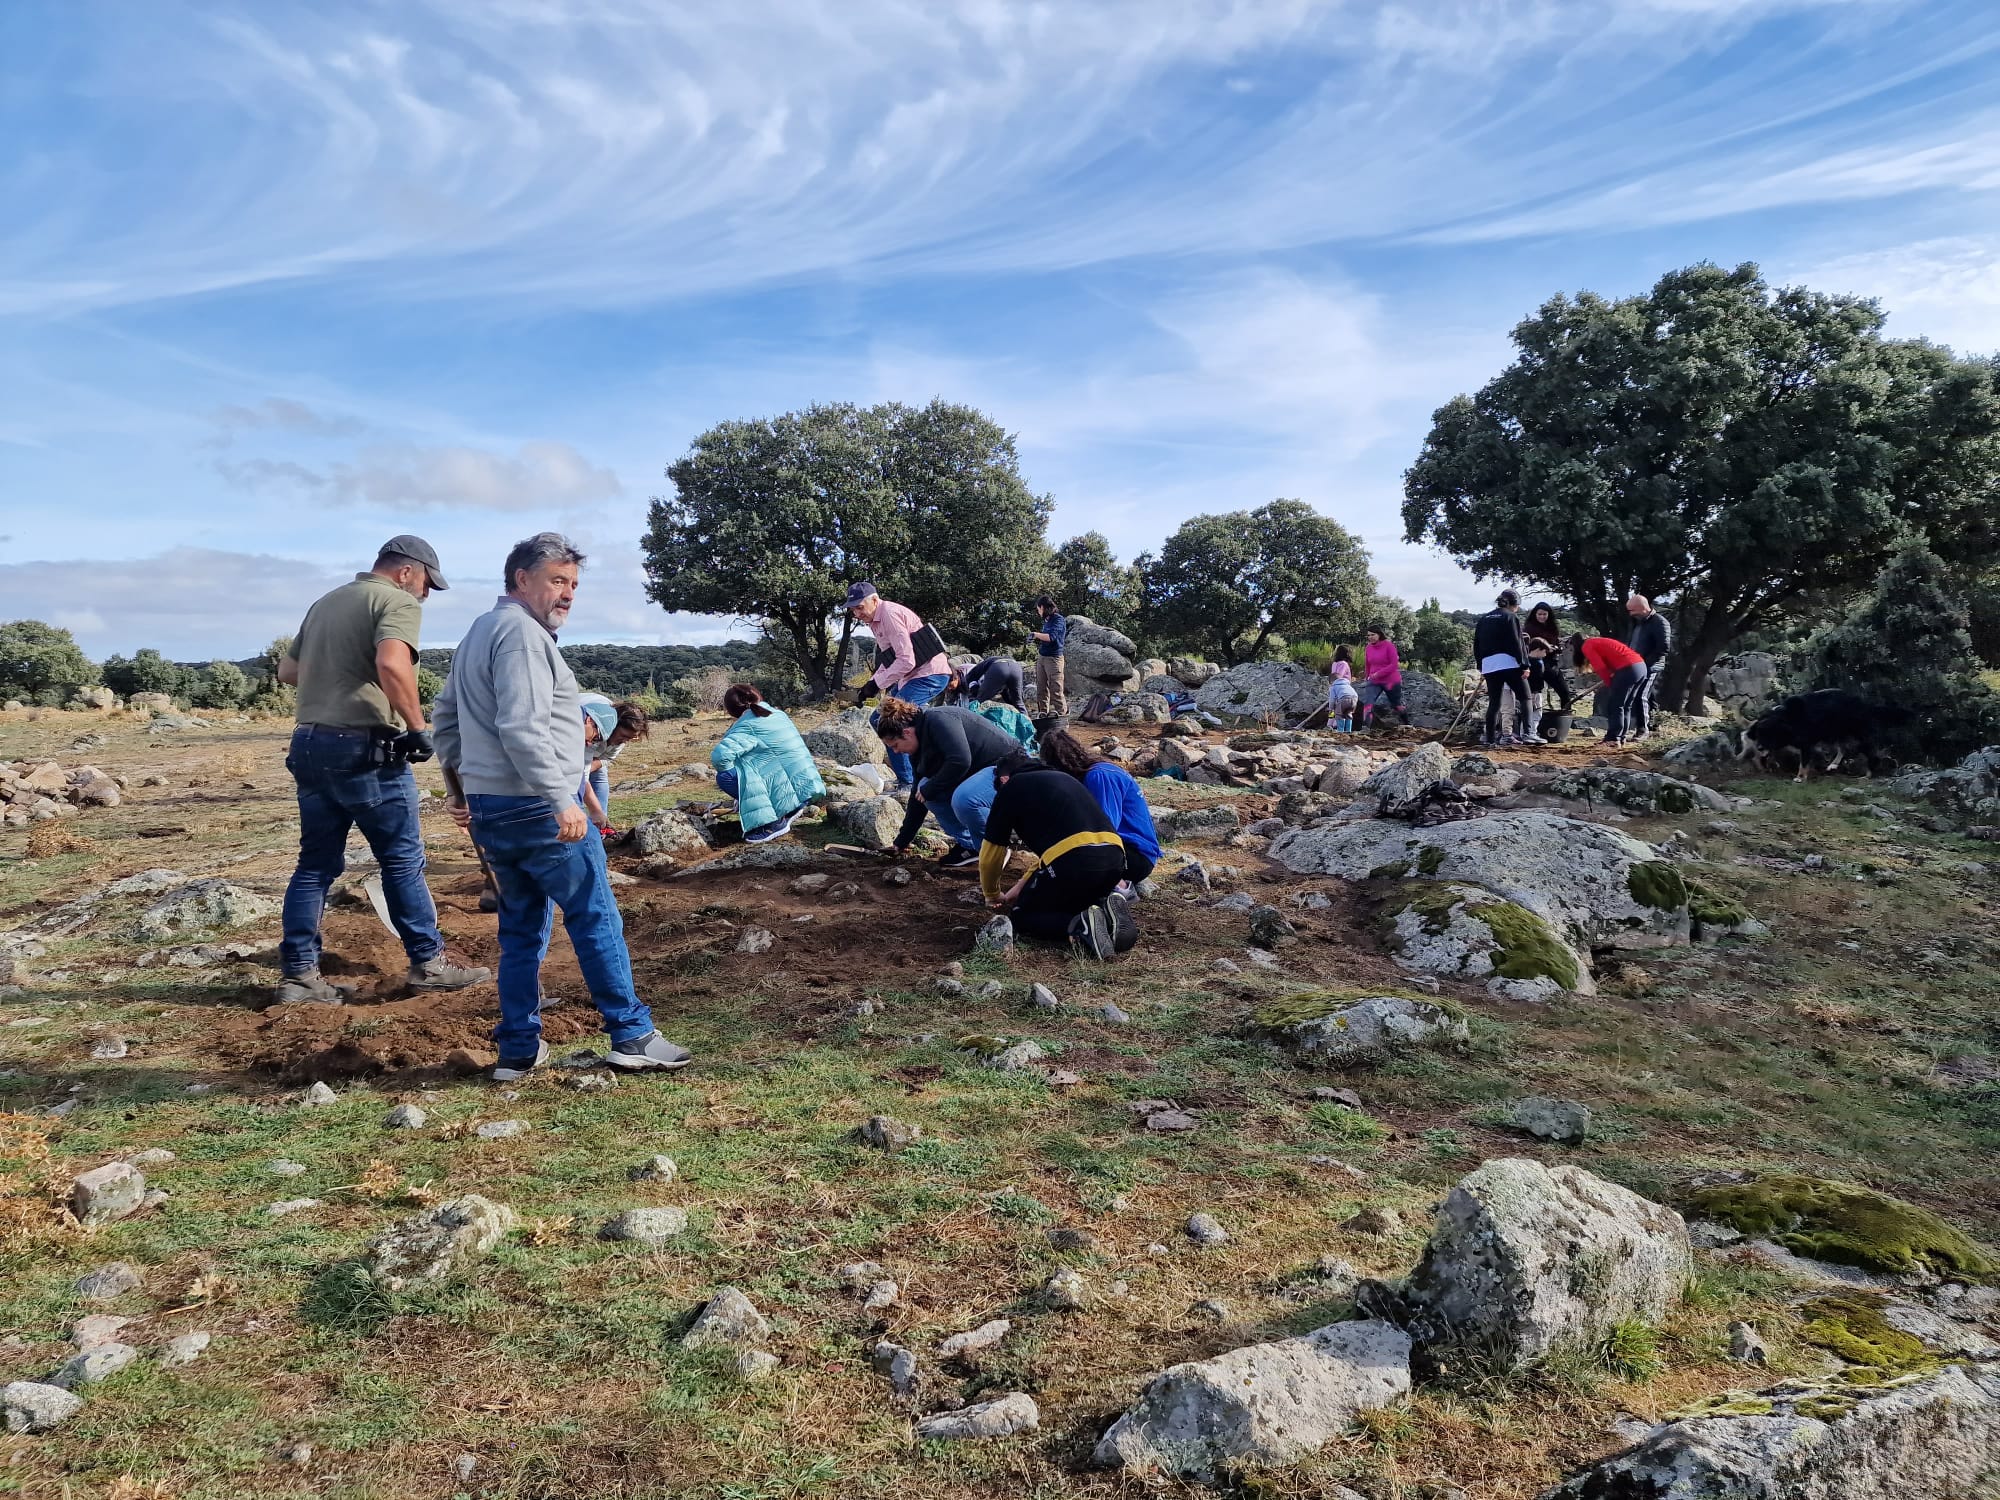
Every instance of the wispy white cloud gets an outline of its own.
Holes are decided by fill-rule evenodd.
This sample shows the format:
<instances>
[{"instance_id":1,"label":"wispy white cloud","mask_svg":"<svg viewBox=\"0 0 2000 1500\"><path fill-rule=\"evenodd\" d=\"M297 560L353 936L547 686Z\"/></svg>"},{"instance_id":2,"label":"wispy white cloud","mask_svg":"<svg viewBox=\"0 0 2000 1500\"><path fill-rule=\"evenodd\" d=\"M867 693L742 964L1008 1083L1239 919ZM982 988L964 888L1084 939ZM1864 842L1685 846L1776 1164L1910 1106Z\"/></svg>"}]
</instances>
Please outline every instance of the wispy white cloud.
<instances>
[{"instance_id":1,"label":"wispy white cloud","mask_svg":"<svg viewBox=\"0 0 2000 1500\"><path fill-rule=\"evenodd\" d=\"M1836 257L1783 271L1782 279L1822 291L1866 296L1878 300L1888 313L1886 332L1898 337L1926 337L1968 355L2000 354L2000 241L1993 238L1945 237Z\"/></svg>"},{"instance_id":2,"label":"wispy white cloud","mask_svg":"<svg viewBox=\"0 0 2000 1500\"><path fill-rule=\"evenodd\" d=\"M364 449L356 459L316 467L291 459L221 458L216 469L235 486L270 493L294 493L323 502L385 509L462 509L498 512L567 511L613 497L623 488L614 472L591 463L567 443L530 441L508 456L468 447L381 443Z\"/></svg>"},{"instance_id":3,"label":"wispy white cloud","mask_svg":"<svg viewBox=\"0 0 2000 1500\"><path fill-rule=\"evenodd\" d=\"M1892 27L1902 6L1880 0L1536 0L1500 7L1483 0L1121 0L1057 7L891 0L766 0L694 9L630 0L471 4L415 0L396 9L220 5L196 17L162 6L99 17L77 83L24 47L13 122L30 142L0 179L11 201L37 203L38 222L0 254L0 310L36 315L297 278L362 277L375 292L541 295L596 302L679 297L842 268L1056 268L1137 255L1266 250L1335 239L1395 237L1466 220L1487 233L1532 232L1552 194L1573 196L1562 223L1615 223L1631 204L1621 185L1666 180L1691 160L1712 186L1775 172L1781 202L1894 190L1897 160L1928 159L1931 180L1954 182L1986 168L1949 147L1969 103L1940 90L1924 120L1887 120L1881 160L1816 171L1776 163L1758 133L1783 130L1831 98L1862 99L1995 44L1979 6L1947 5L1930 27L1923 60L1893 79L1848 31L1860 13ZM1663 86L1778 17L1806 15L1821 41L1811 71L1723 69L1700 88Z\"/></svg>"}]
</instances>

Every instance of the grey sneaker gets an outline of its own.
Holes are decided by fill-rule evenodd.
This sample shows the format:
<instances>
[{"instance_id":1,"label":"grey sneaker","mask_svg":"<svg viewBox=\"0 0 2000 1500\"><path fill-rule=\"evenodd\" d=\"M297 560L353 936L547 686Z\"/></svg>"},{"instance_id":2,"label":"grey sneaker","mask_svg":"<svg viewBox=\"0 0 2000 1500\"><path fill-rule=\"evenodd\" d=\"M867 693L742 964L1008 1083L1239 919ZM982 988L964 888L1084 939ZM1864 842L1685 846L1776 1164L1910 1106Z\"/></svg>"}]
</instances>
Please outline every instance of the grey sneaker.
<instances>
[{"instance_id":1,"label":"grey sneaker","mask_svg":"<svg viewBox=\"0 0 2000 1500\"><path fill-rule=\"evenodd\" d=\"M674 1070L684 1067L692 1060L691 1053L654 1031L645 1037L611 1049L607 1060L612 1067L628 1071L653 1070Z\"/></svg>"},{"instance_id":2,"label":"grey sneaker","mask_svg":"<svg viewBox=\"0 0 2000 1500\"><path fill-rule=\"evenodd\" d=\"M449 991L461 989L487 981L492 977L490 969L482 967L462 967L454 965L446 956L441 954L423 963L411 965L407 978L408 988L419 991Z\"/></svg>"},{"instance_id":3,"label":"grey sneaker","mask_svg":"<svg viewBox=\"0 0 2000 1500\"><path fill-rule=\"evenodd\" d=\"M345 1004L345 992L326 981L316 968L299 975L286 976L275 992L274 1004L308 1003Z\"/></svg>"},{"instance_id":4,"label":"grey sneaker","mask_svg":"<svg viewBox=\"0 0 2000 1500\"><path fill-rule=\"evenodd\" d=\"M517 1081L547 1062L551 1051L545 1042L539 1042L536 1055L531 1059L499 1059L491 1075L493 1082L500 1083Z\"/></svg>"},{"instance_id":5,"label":"grey sneaker","mask_svg":"<svg viewBox=\"0 0 2000 1500\"><path fill-rule=\"evenodd\" d=\"M1122 953L1130 950L1139 940L1139 928L1132 913L1130 899L1122 892L1114 890L1102 903L1109 918L1115 952Z\"/></svg>"}]
</instances>

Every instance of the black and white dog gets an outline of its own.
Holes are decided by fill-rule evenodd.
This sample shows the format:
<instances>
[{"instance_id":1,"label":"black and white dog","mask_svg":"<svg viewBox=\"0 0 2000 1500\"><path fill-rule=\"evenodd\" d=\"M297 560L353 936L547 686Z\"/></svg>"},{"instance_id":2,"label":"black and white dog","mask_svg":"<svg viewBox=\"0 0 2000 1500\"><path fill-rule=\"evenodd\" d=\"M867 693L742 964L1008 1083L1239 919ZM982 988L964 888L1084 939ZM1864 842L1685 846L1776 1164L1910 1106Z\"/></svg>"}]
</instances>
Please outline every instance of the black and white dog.
<instances>
[{"instance_id":1,"label":"black and white dog","mask_svg":"<svg viewBox=\"0 0 2000 1500\"><path fill-rule=\"evenodd\" d=\"M1737 759L1752 761L1760 770L1798 765L1796 780L1805 781L1817 766L1824 773L1834 772L1850 755L1861 759L1872 774L1877 733L1884 727L1907 721L1907 710L1874 704L1845 689L1825 689L1788 697L1757 719L1743 734Z\"/></svg>"}]
</instances>

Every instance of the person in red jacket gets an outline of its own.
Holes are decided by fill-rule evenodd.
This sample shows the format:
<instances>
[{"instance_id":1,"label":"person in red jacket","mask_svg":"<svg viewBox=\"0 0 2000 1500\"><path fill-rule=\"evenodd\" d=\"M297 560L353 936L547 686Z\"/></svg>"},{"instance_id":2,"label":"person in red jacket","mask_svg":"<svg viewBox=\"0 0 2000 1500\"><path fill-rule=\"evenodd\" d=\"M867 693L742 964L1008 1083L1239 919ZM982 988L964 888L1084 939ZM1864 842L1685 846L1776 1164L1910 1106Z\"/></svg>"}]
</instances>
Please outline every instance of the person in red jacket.
<instances>
[{"instance_id":1,"label":"person in red jacket","mask_svg":"<svg viewBox=\"0 0 2000 1500\"><path fill-rule=\"evenodd\" d=\"M1605 684L1607 729L1604 745L1613 746L1623 743L1629 725L1636 727L1635 715L1637 699L1644 689L1648 673L1644 658L1630 647L1611 638L1578 636L1572 644L1572 660L1579 669L1587 667Z\"/></svg>"}]
</instances>

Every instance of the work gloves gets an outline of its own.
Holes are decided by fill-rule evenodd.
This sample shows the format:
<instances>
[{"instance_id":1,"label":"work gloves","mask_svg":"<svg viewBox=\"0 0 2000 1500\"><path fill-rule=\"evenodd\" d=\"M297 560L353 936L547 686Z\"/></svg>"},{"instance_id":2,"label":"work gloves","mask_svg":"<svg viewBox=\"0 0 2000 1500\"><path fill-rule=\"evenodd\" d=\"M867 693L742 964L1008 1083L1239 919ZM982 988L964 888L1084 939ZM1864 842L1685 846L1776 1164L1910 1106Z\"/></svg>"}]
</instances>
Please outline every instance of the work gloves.
<instances>
[{"instance_id":1,"label":"work gloves","mask_svg":"<svg viewBox=\"0 0 2000 1500\"><path fill-rule=\"evenodd\" d=\"M404 732L392 742L392 748L396 755L402 759L414 763L426 761L434 757L435 749L429 731L412 729Z\"/></svg>"}]
</instances>

